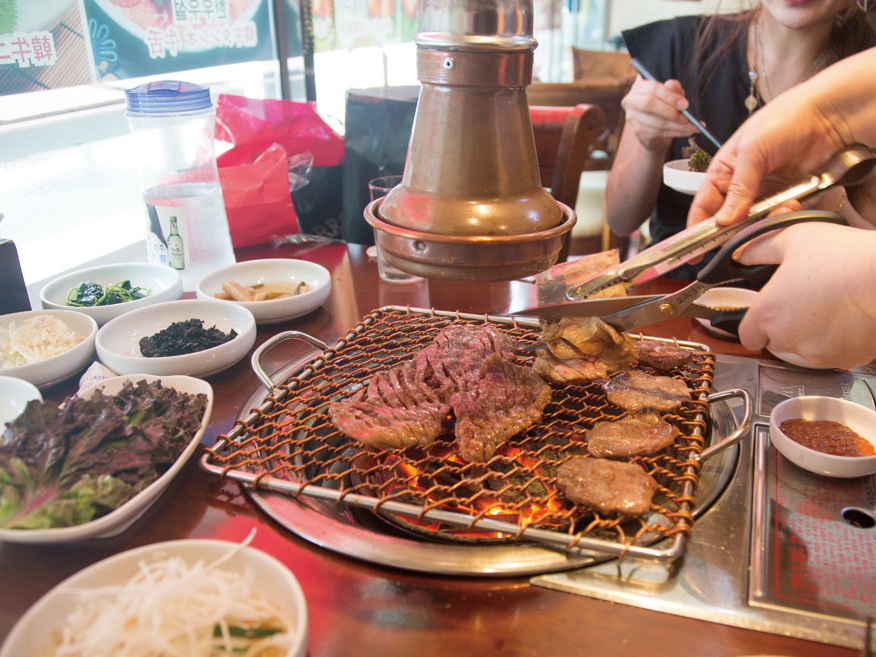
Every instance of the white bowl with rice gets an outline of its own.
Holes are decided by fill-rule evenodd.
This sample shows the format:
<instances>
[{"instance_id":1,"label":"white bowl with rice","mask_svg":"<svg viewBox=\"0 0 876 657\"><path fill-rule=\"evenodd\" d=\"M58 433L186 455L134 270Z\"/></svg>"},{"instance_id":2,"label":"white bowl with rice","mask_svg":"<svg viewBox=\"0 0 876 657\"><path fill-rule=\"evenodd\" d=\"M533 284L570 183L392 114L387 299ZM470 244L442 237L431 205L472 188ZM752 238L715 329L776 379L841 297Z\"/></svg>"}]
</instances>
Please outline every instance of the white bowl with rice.
<instances>
[{"instance_id":1,"label":"white bowl with rice","mask_svg":"<svg viewBox=\"0 0 876 657\"><path fill-rule=\"evenodd\" d=\"M93 362L95 355L95 340L98 330L97 322L87 315L71 310L44 309L13 313L0 316L0 375L23 379L42 389L61 382L80 372Z\"/></svg>"},{"instance_id":2,"label":"white bowl with rice","mask_svg":"<svg viewBox=\"0 0 876 657\"><path fill-rule=\"evenodd\" d=\"M186 539L147 545L111 556L74 574L39 599L16 623L0 650L0 657L48 657L59 653L62 627L70 631L64 647L75 645L83 655L88 646L99 646L104 654L126 655L164 640L179 648L179 654L232 655L232 649L251 649L252 657L305 657L307 653L308 615L305 596L295 576L281 561L258 549L222 540ZM240 639L224 646L228 652L200 652L185 643L192 636L210 648L228 641L231 627L261 638ZM213 637L218 626L221 637ZM157 648L149 654L162 652Z\"/></svg>"},{"instance_id":3,"label":"white bowl with rice","mask_svg":"<svg viewBox=\"0 0 876 657\"><path fill-rule=\"evenodd\" d=\"M241 262L222 268L204 276L197 284L196 293L198 298L207 299L217 298L230 301L249 310L260 325L284 322L312 312L326 300L331 290L331 277L329 271L320 265L308 261L291 259L262 259Z\"/></svg>"}]
</instances>

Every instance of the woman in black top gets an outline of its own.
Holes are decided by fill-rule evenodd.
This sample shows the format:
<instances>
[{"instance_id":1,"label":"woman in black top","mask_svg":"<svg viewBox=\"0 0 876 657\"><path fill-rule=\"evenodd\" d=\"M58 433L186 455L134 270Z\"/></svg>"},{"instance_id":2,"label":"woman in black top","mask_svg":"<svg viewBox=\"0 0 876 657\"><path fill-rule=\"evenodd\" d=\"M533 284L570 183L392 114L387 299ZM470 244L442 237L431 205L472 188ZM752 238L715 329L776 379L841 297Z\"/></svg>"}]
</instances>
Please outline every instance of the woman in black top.
<instances>
[{"instance_id":1,"label":"woman in black top","mask_svg":"<svg viewBox=\"0 0 876 657\"><path fill-rule=\"evenodd\" d=\"M843 57L876 45L876 34L869 20L866 0L761 0L755 8L740 13L677 17L625 31L623 37L631 56L637 58L662 83L638 79L622 102L627 118L606 188L606 220L615 233L628 236L650 217L649 230L652 242L660 241L684 228L692 197L672 190L661 183L664 162L683 158L682 149L696 130L679 112L687 107L723 143L754 110ZM838 189L824 194L818 207L834 209L845 202L844 190ZM701 134L695 138L699 146L711 154L716 150ZM694 273L689 268L676 270L677 277L690 278Z\"/></svg>"}]
</instances>

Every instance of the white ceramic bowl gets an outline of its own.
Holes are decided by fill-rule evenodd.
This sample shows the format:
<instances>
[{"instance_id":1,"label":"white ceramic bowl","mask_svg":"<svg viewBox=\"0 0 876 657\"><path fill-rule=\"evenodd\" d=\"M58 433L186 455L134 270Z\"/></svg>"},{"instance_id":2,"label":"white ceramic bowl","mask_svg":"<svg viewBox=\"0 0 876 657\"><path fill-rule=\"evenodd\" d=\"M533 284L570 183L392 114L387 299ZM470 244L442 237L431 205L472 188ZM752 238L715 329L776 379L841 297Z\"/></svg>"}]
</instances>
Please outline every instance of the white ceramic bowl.
<instances>
[{"instance_id":1,"label":"white ceramic bowl","mask_svg":"<svg viewBox=\"0 0 876 657\"><path fill-rule=\"evenodd\" d=\"M223 283L230 280L246 286L269 282L307 283L310 291L291 297L263 301L243 302L233 302L249 310L254 316L258 324L271 324L286 321L310 313L325 301L331 290L331 278L328 270L317 264L308 261L289 259L263 259L237 263L210 273L201 278L196 287L197 298L215 298L216 294L222 292Z\"/></svg>"},{"instance_id":2,"label":"white ceramic bowl","mask_svg":"<svg viewBox=\"0 0 876 657\"><path fill-rule=\"evenodd\" d=\"M83 370L94 360L95 348L95 340L98 330L98 326L94 319L84 314L71 310L44 309L8 314L0 316L0 326L8 328L13 322L18 329L26 320L43 315L49 315L65 323L74 335L83 340L66 351L45 360L26 365L0 369L0 375L21 378L42 389L63 381Z\"/></svg>"},{"instance_id":3,"label":"white ceramic bowl","mask_svg":"<svg viewBox=\"0 0 876 657\"><path fill-rule=\"evenodd\" d=\"M96 320L99 326L124 313L145 306L181 298L183 290L179 272L167 266L144 263L122 263L106 265L80 270L63 275L47 283L40 292L40 300L43 308L58 309L73 309L88 315ZM67 298L69 291L84 282L92 282L106 286L118 283L128 279L133 286L148 289L149 295L141 299L107 306L85 307L72 307L67 305Z\"/></svg>"},{"instance_id":4,"label":"white ceramic bowl","mask_svg":"<svg viewBox=\"0 0 876 657\"><path fill-rule=\"evenodd\" d=\"M100 328L95 344L99 361L118 374L188 375L198 377L206 377L232 366L245 356L255 343L256 327L254 317L246 308L226 301L203 299L184 299L144 307L119 316ZM235 330L238 335L224 344L197 352L176 356L146 358L140 354L139 339L151 336L177 322L188 320L193 318L202 319L204 329L215 327L224 333Z\"/></svg>"},{"instance_id":5,"label":"white ceramic bowl","mask_svg":"<svg viewBox=\"0 0 876 657\"><path fill-rule=\"evenodd\" d=\"M663 171L663 182L671 188L679 192L687 194L694 195L700 187L706 176L705 172L699 172L689 171L689 159L682 159L668 162L664 164Z\"/></svg>"},{"instance_id":6,"label":"white ceramic bowl","mask_svg":"<svg viewBox=\"0 0 876 657\"><path fill-rule=\"evenodd\" d=\"M833 477L844 478L859 477L876 473L876 456L860 457L848 457L825 454L803 446L791 439L779 429L781 423L789 419L801 418L807 420L828 420L838 422L853 430L876 446L876 412L858 404L842 399L820 396L806 396L786 400L778 404L773 410L770 417L770 440L783 455L798 466L814 473Z\"/></svg>"},{"instance_id":7,"label":"white ceramic bowl","mask_svg":"<svg viewBox=\"0 0 876 657\"><path fill-rule=\"evenodd\" d=\"M710 289L697 299L698 304L720 309L749 308L758 295L757 291L742 288L730 287L720 287ZM701 318L696 318L699 323L710 332L723 337L738 339L737 335L717 328L711 325L710 320Z\"/></svg>"},{"instance_id":8,"label":"white ceramic bowl","mask_svg":"<svg viewBox=\"0 0 876 657\"><path fill-rule=\"evenodd\" d=\"M15 624L0 650L0 657L35 657L46 654L47 642L53 630L61 628L69 614L76 608L82 592L126 583L138 573L140 563L153 563L171 558L180 558L190 567L200 561L207 565L235 551L234 555L218 567L225 571L240 572L250 569L254 575L253 590L274 604L283 618L294 628L294 635L284 657L303 657L307 654L308 618L306 599L298 581L288 568L277 559L258 549L220 540L189 539L163 542L132 549L109 557L90 566L66 579L39 599Z\"/></svg>"},{"instance_id":9,"label":"white ceramic bowl","mask_svg":"<svg viewBox=\"0 0 876 657\"><path fill-rule=\"evenodd\" d=\"M95 538L105 538L115 536L123 532L145 513L164 491L194 453L209 422L212 411L213 399L212 387L204 380L183 376L158 377L146 375L112 377L98 382L78 392L78 396L90 398L98 388L108 395L112 395L119 391L127 381L160 381L163 387L171 388L193 395L202 393L207 396L208 402L199 428L177 460L159 477L136 495L123 504L107 514L83 524L45 529L14 529L0 528L0 542L33 543L66 543Z\"/></svg>"},{"instance_id":10,"label":"white ceramic bowl","mask_svg":"<svg viewBox=\"0 0 876 657\"><path fill-rule=\"evenodd\" d=\"M34 400L42 401L41 393L35 385L23 379L5 376L0 376L0 435L5 429L5 423L13 421L23 412L29 401Z\"/></svg>"}]
</instances>

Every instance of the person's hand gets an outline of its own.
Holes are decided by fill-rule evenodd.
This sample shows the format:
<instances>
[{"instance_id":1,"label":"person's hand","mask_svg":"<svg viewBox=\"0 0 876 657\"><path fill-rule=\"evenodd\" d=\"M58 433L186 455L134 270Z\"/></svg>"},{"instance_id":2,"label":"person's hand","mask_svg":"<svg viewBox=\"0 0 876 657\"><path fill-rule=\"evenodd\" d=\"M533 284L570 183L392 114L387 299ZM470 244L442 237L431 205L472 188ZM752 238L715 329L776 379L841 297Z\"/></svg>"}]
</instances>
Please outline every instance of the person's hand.
<instances>
[{"instance_id":1,"label":"person's hand","mask_svg":"<svg viewBox=\"0 0 876 657\"><path fill-rule=\"evenodd\" d=\"M625 113L625 121L630 127L643 147L651 151L664 151L673 138L691 136L696 130L682 115L679 111L687 109L689 104L681 84L676 80L669 80L664 83L645 80L639 76L621 103Z\"/></svg>"},{"instance_id":2,"label":"person's hand","mask_svg":"<svg viewBox=\"0 0 876 657\"><path fill-rule=\"evenodd\" d=\"M873 327L876 323L876 267L873 256L876 251L876 232L824 223L804 223L773 233L750 243L736 258L744 264L779 264L777 271L764 287L740 324L738 337L746 348L756 350L766 347L773 353L793 353L805 359L812 365L847 369L871 362L876 356L876 342L873 338Z\"/></svg>"}]
</instances>

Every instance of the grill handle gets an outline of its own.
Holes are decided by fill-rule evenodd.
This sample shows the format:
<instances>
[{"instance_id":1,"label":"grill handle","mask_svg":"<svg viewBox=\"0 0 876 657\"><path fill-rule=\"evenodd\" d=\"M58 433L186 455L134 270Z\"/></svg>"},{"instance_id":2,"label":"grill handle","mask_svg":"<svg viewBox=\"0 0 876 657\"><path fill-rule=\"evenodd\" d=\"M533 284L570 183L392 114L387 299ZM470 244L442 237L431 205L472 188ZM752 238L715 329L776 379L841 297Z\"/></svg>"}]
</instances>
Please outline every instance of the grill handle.
<instances>
[{"instance_id":1,"label":"grill handle","mask_svg":"<svg viewBox=\"0 0 876 657\"><path fill-rule=\"evenodd\" d=\"M709 403L725 400L727 398L738 397L742 399L744 404L742 421L737 429L724 439L704 450L696 460L702 462L719 453L724 451L740 442L743 437L748 434L751 426L753 417L752 412L752 401L749 392L740 388L736 388L712 394L707 397Z\"/></svg>"},{"instance_id":2,"label":"grill handle","mask_svg":"<svg viewBox=\"0 0 876 657\"><path fill-rule=\"evenodd\" d=\"M284 331L274 336L266 341L255 350L251 358L251 365L256 375L264 387L268 389L271 395L275 395L278 389L276 385L261 365L261 359L263 354L279 343L291 339L299 339L312 345L323 351L329 348L327 344L305 333L297 331Z\"/></svg>"}]
</instances>

